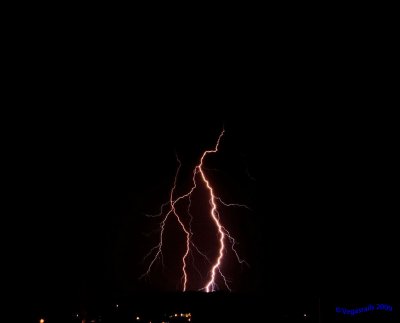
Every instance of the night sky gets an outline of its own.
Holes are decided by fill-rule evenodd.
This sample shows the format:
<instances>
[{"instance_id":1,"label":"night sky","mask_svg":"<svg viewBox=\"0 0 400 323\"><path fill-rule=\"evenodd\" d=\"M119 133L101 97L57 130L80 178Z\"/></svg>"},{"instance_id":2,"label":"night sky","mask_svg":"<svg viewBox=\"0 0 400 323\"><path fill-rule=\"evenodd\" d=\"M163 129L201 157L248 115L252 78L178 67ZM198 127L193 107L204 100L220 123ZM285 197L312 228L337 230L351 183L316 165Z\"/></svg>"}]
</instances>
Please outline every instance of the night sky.
<instances>
[{"instance_id":1,"label":"night sky","mask_svg":"<svg viewBox=\"0 0 400 323\"><path fill-rule=\"evenodd\" d=\"M309 294L355 293L394 289L398 285L396 205L396 128L393 116L367 112L366 105L376 109L388 105L383 94L368 83L369 73L355 56L332 60L312 50L313 55L303 54L294 40L292 48L275 46L267 59L244 37L244 47L257 54L242 57L233 40L224 52L215 52L195 45L171 60L145 48L133 62L99 68L92 56L79 56L80 68L69 72L60 84L51 81L74 65L70 62L47 72L46 81L37 85L38 69L25 81L32 85L14 105L52 107L45 111L33 109L13 117L6 139L11 163L6 170L11 178L9 189L11 193L10 229L5 235L11 258L15 287L32 305L62 299L76 304L144 293L180 290L177 277L178 268L174 259L182 249L176 229L170 236L169 265L163 273L157 265L149 281L137 279L146 269L141 259L156 242L156 222L144 215L156 212L167 199L177 166L175 152L182 159L182 185L203 151L213 147L222 127L226 131L218 154L209 159L210 175L218 188L219 195L227 201L247 204L252 210L226 209L221 216L238 241L240 254L250 263L249 269L230 261L225 272L231 276L233 291L250 293ZM201 243L206 250L211 247L211 238ZM342 52L326 46L335 58ZM142 68L139 76L131 69L137 65ZM350 112L352 107L363 108L358 112ZM194 51L200 59L191 59ZM121 107L125 113L115 112Z\"/></svg>"},{"instance_id":2,"label":"night sky","mask_svg":"<svg viewBox=\"0 0 400 323\"><path fill-rule=\"evenodd\" d=\"M390 223L392 192L389 185L391 147L383 141L385 135L348 124L330 123L327 119L316 122L290 115L262 114L225 115L207 113L198 118L184 114L181 121L175 113L168 118L138 117L131 122L111 125L106 121L78 124L58 121L40 128L32 135L24 134L22 150L24 158L19 160L18 193L14 211L17 215L18 243L15 254L16 261L24 270L20 277L22 288L29 288L26 296L47 301L67 295L73 303L130 294L137 295L142 292L179 290L176 257L182 249L174 220L169 224L175 228L168 240L171 244L166 250L169 265L163 273L157 265L149 281L137 279L146 270L141 258L156 242L157 236L148 234L156 229L157 222L144 215L158 212L160 205L167 200L176 169L175 151L186 166L181 170L188 175L204 149L213 147L223 126L226 131L218 155L210 159L210 173L223 197L228 200L247 204L252 210L227 209L222 213L226 223L240 243L239 252L250 264L250 269L230 261L226 273L233 279L232 288L238 292L318 293L332 290L351 291L372 286L390 288L395 282L393 277L395 229ZM202 245L200 233L198 243L205 248L210 248L210 235Z\"/></svg>"}]
</instances>

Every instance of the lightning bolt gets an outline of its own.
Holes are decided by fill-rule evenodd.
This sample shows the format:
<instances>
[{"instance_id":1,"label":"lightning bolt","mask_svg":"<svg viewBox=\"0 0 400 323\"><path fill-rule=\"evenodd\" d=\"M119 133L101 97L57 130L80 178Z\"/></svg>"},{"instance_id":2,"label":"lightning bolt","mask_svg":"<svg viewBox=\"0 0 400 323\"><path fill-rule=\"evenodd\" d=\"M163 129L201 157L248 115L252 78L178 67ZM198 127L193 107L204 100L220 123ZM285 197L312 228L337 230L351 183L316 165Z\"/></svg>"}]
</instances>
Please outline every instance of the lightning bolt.
<instances>
[{"instance_id":1,"label":"lightning bolt","mask_svg":"<svg viewBox=\"0 0 400 323\"><path fill-rule=\"evenodd\" d=\"M154 216L162 216L164 212L164 208L168 205L170 206L169 211L165 215L163 219L160 224L160 230L159 243L154 247L150 251L145 257L145 259L151 255L155 250L155 255L152 260L147 270L140 278L144 277L150 273L152 267L157 259L160 257L163 265L162 245L163 245L164 232L166 223L170 215L173 214L176 218L178 222L186 236L186 248L185 253L182 259L182 269L183 291L186 291L187 281L188 276L186 270L186 259L188 255L190 250L191 238L191 233L186 227L182 221L176 210L175 205L182 197L177 198L179 199L174 200L174 193L176 189L177 181L179 173L181 166L181 162L177 156L178 165L179 163L175 176L173 186L170 193L170 198L168 202L162 205L160 213Z\"/></svg>"},{"instance_id":2,"label":"lightning bolt","mask_svg":"<svg viewBox=\"0 0 400 323\"><path fill-rule=\"evenodd\" d=\"M178 165L172 188L170 192L169 201L161 205L161 209L159 213L154 215L147 215L150 217L161 217L160 227L159 242L145 255L144 260L153 255L153 257L146 271L140 278L147 277L158 258L164 267L162 249L165 229L167 221L171 214L175 217L186 238L186 246L184 255L182 257L182 290L186 291L188 286L187 259L190 254L192 257L192 264L201 277L202 276L198 268L194 264L193 249L206 260L211 267L207 275L209 277L203 288L199 289L208 292L215 291L218 287L216 282L218 273L221 277L227 289L231 291L228 280L221 270L222 264L226 250L226 243L230 242L232 252L234 253L239 263L248 265L246 261L241 259L235 248L236 241L225 227L221 224L220 215L218 209L218 203L228 207L231 206L249 208L245 205L233 203L226 203L215 194L211 182L206 174L204 164L205 160L208 155L217 153L219 148L220 142L225 132L224 128L218 138L214 149L204 151L198 164L194 167L192 178L192 185L187 193L175 197L175 193L177 185L178 177L182 163L176 155ZM195 245L192 239L193 234L191 225L193 220L190 210L192 202L192 194L201 183L204 185L208 192L210 208L209 214L210 218L216 229L218 238L218 255L213 262ZM177 203L184 200L188 200L187 213L189 217L188 224L185 224L183 218L178 212L176 207Z\"/></svg>"}]
</instances>

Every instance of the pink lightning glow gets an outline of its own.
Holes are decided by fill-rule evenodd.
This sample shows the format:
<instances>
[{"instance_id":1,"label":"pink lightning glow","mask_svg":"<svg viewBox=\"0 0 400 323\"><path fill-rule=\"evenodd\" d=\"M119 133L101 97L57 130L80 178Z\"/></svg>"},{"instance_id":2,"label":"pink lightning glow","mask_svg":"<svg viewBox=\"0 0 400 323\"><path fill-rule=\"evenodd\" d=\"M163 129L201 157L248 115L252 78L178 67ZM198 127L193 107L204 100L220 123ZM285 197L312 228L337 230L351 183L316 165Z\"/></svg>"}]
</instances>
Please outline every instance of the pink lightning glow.
<instances>
[{"instance_id":1,"label":"pink lightning glow","mask_svg":"<svg viewBox=\"0 0 400 323\"><path fill-rule=\"evenodd\" d=\"M170 193L169 201L162 205L160 213L154 216L164 217L160 223L160 228L159 243L151 249L144 259L148 258L152 253L154 255L146 271L141 277L148 276L156 260L160 258L163 265L163 257L162 250L165 226L171 212L175 217L186 237L186 247L185 252L182 258L182 290L186 291L188 286L187 259L188 255L192 253L191 247L207 260L211 267L209 274L209 279L201 290L208 292L215 291L217 286L216 281L218 272L221 277L227 289L231 290L228 284L228 280L223 274L221 270L223 259L226 252L226 241L230 242L231 248L239 263L243 263L247 264L247 262L241 259L234 247L236 242L229 232L221 223L218 208L218 202L226 206L236 206L248 208L247 206L239 204L230 204L223 202L220 198L215 195L212 185L205 172L204 165L205 158L210 154L218 152L219 145L225 131L221 131L214 149L204 151L201 157L198 165L196 165L193 171L192 186L187 193L174 198L179 172L182 164L177 156L178 166L174 180L173 186ZM190 212L192 194L198 186L197 178L200 174L201 181L207 189L209 194L210 211L209 215L217 230L219 243L218 250L218 255L214 262L211 262L205 254L201 252L191 239L193 234L191 227L193 218ZM184 199L188 199L188 208L187 212L190 217L189 225L185 225L175 206L176 204ZM169 208L166 214L164 210L168 205ZM201 275L199 270L194 266L197 272Z\"/></svg>"},{"instance_id":2,"label":"pink lightning glow","mask_svg":"<svg viewBox=\"0 0 400 323\"><path fill-rule=\"evenodd\" d=\"M210 201L212 208L210 213L212 218L216 225L218 229L220 246L219 249L219 254L217 259L211 270L211 277L209 281L204 288L208 292L213 291L215 284L215 278L216 270L220 269L221 262L223 258L225 246L224 242L225 238L225 234L223 230L223 226L220 223L218 214L217 210L217 206L215 202L216 197L215 196L212 188L204 172L203 168L203 161L207 154L211 153L215 153L218 151L218 147L220 142L220 140L224 133L224 129L218 138L216 146L214 150L209 150L204 152L200 160L200 164L196 167L199 171L203 180L207 187L209 191L210 195ZM225 281L225 277L221 274Z\"/></svg>"}]
</instances>

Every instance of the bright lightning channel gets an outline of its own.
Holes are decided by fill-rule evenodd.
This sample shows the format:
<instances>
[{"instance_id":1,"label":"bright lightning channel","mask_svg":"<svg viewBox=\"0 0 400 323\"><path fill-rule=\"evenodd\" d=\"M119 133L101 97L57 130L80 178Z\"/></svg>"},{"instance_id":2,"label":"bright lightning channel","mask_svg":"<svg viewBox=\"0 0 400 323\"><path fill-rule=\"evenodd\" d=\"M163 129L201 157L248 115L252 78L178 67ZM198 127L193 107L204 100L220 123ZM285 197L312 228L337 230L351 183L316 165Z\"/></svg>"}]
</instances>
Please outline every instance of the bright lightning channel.
<instances>
[{"instance_id":1,"label":"bright lightning channel","mask_svg":"<svg viewBox=\"0 0 400 323\"><path fill-rule=\"evenodd\" d=\"M248 208L246 205L231 203L225 203L215 194L211 183L205 172L204 163L207 155L217 153L220 143L225 131L222 130L215 145L214 149L204 151L200 159L200 163L194 167L192 179L192 186L186 194L175 197L178 177L181 166L181 162L176 155L178 165L172 188L170 192L169 201L163 204L159 213L150 217L162 217L160 224L160 231L158 244L150 250L148 254L144 257L144 260L153 255L153 257L145 273L141 274L141 278L149 275L153 266L158 258L160 259L163 266L163 256L162 251L165 229L167 221L171 214L174 215L186 237L185 246L185 252L182 258L182 290L186 291L188 287L187 258L189 254L193 253L191 247L199 254L207 260L211 267L207 276L209 277L203 288L199 289L208 292L216 291L217 287L216 281L218 273L221 277L227 289L231 290L226 277L222 272L221 269L226 249L226 241L230 242L231 248L239 263L248 265L246 261L240 258L235 248L236 241L229 232L222 224L220 218L218 210L218 203L227 206L234 206ZM199 250L192 240L193 233L191 226L193 217L190 211L192 200L192 194L201 183L207 188L209 198L210 208L209 215L216 228L219 243L218 246L218 256L212 263L205 254ZM177 203L186 199L188 200L188 207L187 211L190 218L189 224L185 225L177 211L176 207ZM197 179L200 177L201 180L199 184ZM196 271L200 274L200 271L195 267Z\"/></svg>"}]
</instances>

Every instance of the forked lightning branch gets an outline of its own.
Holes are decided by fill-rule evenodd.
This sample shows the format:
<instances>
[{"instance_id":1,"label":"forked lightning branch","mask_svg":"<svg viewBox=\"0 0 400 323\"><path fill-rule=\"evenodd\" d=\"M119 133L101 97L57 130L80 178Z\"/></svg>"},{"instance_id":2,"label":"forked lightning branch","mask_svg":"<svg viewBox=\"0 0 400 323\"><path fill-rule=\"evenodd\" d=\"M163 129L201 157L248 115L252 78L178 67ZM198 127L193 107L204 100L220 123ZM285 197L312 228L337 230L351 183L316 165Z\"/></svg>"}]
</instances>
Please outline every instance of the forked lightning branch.
<instances>
[{"instance_id":1,"label":"forked lightning branch","mask_svg":"<svg viewBox=\"0 0 400 323\"><path fill-rule=\"evenodd\" d=\"M247 262L241 258L235 248L236 241L222 222L220 215L220 205L248 208L244 204L226 203L216 194L215 189L206 171L205 165L208 155L218 154L219 146L225 132L226 131L222 130L213 149L204 151L198 163L194 168L192 174L191 187L185 194L177 195L176 192L181 166L181 162L177 156L178 165L173 184L169 196L169 200L161 206L160 212L152 217L158 217L161 219L160 223L158 241L156 245L149 251L143 260L148 261L147 269L140 278L150 275L152 270L157 263L164 265L163 258L163 247L169 219L174 216L177 221L180 229L185 236L184 253L181 260L181 288L183 292L191 289L190 278L188 272L188 266L194 264L188 264L188 256L196 254L205 258L210 267L205 274L206 280L201 290L208 292L216 291L222 283L230 292L231 289L227 278L223 271L223 267L225 255L228 251L233 253L240 264L247 264ZM210 260L195 244L192 238L194 234L191 226L193 218L191 211L192 199L196 190L201 188L206 190L208 196L207 215L210 222L215 228L218 243L214 246L217 256ZM184 215L178 212L178 205L186 201L188 207ZM184 221L185 216L190 218L190 221Z\"/></svg>"}]
</instances>

